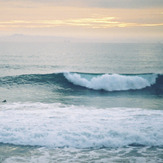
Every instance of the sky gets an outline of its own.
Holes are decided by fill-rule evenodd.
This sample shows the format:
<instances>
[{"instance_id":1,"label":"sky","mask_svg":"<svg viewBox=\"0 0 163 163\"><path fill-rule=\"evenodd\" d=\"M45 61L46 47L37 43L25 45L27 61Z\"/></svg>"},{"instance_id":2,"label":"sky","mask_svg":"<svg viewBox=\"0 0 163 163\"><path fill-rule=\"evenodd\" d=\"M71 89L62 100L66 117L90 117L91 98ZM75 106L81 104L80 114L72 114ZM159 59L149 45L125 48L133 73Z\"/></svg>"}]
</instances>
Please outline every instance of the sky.
<instances>
[{"instance_id":1,"label":"sky","mask_svg":"<svg viewBox=\"0 0 163 163\"><path fill-rule=\"evenodd\" d=\"M9 35L19 34L28 35L49 36L81 38L86 38L99 40L116 41L131 41L138 40L136 41L146 40L163 41L163 0L0 0L0 36Z\"/></svg>"}]
</instances>

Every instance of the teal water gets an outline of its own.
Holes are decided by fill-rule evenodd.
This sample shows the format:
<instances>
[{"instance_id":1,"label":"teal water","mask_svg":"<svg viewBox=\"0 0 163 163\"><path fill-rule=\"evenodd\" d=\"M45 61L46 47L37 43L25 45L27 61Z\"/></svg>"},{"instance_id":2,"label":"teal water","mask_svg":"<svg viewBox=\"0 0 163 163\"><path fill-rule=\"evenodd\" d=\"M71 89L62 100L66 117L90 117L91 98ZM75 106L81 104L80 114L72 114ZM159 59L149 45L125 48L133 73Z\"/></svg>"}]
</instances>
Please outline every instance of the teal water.
<instances>
[{"instance_id":1,"label":"teal water","mask_svg":"<svg viewBox=\"0 0 163 163\"><path fill-rule=\"evenodd\" d=\"M163 160L163 101L163 48L162 44L119 44L97 43L43 43L36 42L32 43L26 42L0 42L0 101L6 100L7 102L0 102L0 162L87 162L162 162Z\"/></svg>"}]
</instances>

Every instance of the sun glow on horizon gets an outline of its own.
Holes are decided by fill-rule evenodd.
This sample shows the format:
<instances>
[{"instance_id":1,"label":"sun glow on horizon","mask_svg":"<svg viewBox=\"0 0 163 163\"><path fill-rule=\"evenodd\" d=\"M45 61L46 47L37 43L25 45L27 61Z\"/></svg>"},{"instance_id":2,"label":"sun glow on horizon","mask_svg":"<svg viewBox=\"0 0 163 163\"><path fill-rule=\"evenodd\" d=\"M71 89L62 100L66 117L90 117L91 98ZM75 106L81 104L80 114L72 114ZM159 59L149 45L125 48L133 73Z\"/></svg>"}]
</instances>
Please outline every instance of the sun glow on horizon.
<instances>
[{"instance_id":1,"label":"sun glow on horizon","mask_svg":"<svg viewBox=\"0 0 163 163\"><path fill-rule=\"evenodd\" d=\"M49 3L36 3L31 1L31 3L24 3L20 1L8 1L4 2L0 1L0 34L12 34L16 33L27 34L56 35L69 36L85 35L90 37L96 35L100 36L108 37L114 33L118 36L125 34L134 37L139 34L140 36L146 33L146 35L153 35L155 34L159 37L163 36L163 9L161 8L132 9L128 8L127 9L121 8L105 8L85 7L85 8L77 6L60 6L52 5Z\"/></svg>"},{"instance_id":2,"label":"sun glow on horizon","mask_svg":"<svg viewBox=\"0 0 163 163\"><path fill-rule=\"evenodd\" d=\"M105 28L118 27L122 28L127 27L150 27L159 26L163 26L163 23L137 23L121 22L115 17L104 17L100 18L84 18L74 19L70 19L56 20L58 19L52 20L40 20L32 21L20 20L2 21L0 23L0 27L8 29L9 28L52 28L58 26L76 26L94 28Z\"/></svg>"}]
</instances>

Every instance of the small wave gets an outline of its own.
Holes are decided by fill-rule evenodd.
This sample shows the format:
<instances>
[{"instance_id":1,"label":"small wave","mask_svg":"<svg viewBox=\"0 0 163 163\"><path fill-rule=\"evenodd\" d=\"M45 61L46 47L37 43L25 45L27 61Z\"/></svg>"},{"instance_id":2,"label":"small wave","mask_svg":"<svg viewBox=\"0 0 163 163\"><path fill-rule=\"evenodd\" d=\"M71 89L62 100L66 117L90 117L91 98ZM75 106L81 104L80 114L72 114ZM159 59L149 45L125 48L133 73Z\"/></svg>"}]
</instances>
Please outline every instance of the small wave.
<instances>
[{"instance_id":1,"label":"small wave","mask_svg":"<svg viewBox=\"0 0 163 163\"><path fill-rule=\"evenodd\" d=\"M51 104L37 103L13 103L11 104L0 105L1 114L0 115L0 143L6 143L18 145L22 145L39 146L57 148L70 147L82 149L85 148L99 148L122 147L135 144L140 144L146 146L163 146L163 120L162 118L163 114L162 110L151 110L132 108L115 108L99 109L92 107L80 106L66 105L55 103Z\"/></svg>"},{"instance_id":2,"label":"small wave","mask_svg":"<svg viewBox=\"0 0 163 163\"><path fill-rule=\"evenodd\" d=\"M128 76L116 74L107 74L99 75L90 79L82 77L80 74L74 73L64 73L64 75L68 81L76 85L96 90L116 91L127 90L131 90L140 89L148 87L152 85L156 82L157 75L153 74L150 77L150 79L144 78L140 76Z\"/></svg>"}]
</instances>

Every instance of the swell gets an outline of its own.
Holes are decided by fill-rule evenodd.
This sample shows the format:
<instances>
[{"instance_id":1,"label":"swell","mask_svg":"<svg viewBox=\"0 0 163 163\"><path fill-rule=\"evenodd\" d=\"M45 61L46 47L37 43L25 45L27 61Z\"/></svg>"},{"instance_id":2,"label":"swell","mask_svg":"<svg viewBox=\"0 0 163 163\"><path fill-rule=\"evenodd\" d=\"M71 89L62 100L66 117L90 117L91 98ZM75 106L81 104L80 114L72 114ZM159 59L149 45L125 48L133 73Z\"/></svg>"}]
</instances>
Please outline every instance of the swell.
<instances>
[{"instance_id":1,"label":"swell","mask_svg":"<svg viewBox=\"0 0 163 163\"><path fill-rule=\"evenodd\" d=\"M1 77L0 80L0 87L4 86L23 85L29 84L34 85L58 85L64 88L69 88L73 89L78 88L82 90L83 89L95 90L100 91L98 90L111 91L124 91L137 90L152 89L156 89L162 92L163 90L163 75L161 74L148 73L144 74L100 74L88 73L68 72L62 72L64 73L43 74L28 74L16 76L11 76Z\"/></svg>"}]
</instances>

